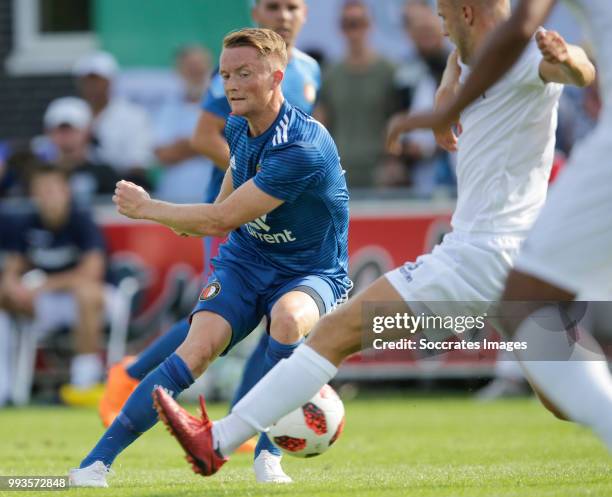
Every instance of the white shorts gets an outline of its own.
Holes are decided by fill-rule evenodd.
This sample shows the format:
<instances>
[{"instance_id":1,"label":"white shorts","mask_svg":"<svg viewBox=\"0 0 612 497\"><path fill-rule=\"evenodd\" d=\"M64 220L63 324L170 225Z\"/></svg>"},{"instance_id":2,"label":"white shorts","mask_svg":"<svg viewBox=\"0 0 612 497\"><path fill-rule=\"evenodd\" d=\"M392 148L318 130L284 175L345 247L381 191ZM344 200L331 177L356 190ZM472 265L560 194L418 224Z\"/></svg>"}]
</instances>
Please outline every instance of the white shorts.
<instances>
[{"instance_id":1,"label":"white shorts","mask_svg":"<svg viewBox=\"0 0 612 497\"><path fill-rule=\"evenodd\" d=\"M504 288L506 279L525 237L509 235L477 235L453 232L446 235L441 244L437 245L430 254L422 255L413 263L406 263L402 266L387 273L386 277L415 314L422 312L440 315L483 315L500 297ZM432 304L439 301L440 305ZM423 308L420 303L426 303Z\"/></svg>"},{"instance_id":2,"label":"white shorts","mask_svg":"<svg viewBox=\"0 0 612 497\"><path fill-rule=\"evenodd\" d=\"M72 327L76 324L78 317L78 308L76 300L72 293L59 291L53 292L42 292L38 294L34 303L34 317L29 324L29 329L41 338L62 327ZM110 319L111 305L115 290L111 285L105 285L105 319L107 323Z\"/></svg>"},{"instance_id":3,"label":"white shorts","mask_svg":"<svg viewBox=\"0 0 612 497\"><path fill-rule=\"evenodd\" d=\"M575 148L570 161L552 188L548 199L525 243L522 251L516 262L516 269L539 278L560 288L573 293L581 300L609 300L612 296L612 126L602 126Z\"/></svg>"}]
</instances>

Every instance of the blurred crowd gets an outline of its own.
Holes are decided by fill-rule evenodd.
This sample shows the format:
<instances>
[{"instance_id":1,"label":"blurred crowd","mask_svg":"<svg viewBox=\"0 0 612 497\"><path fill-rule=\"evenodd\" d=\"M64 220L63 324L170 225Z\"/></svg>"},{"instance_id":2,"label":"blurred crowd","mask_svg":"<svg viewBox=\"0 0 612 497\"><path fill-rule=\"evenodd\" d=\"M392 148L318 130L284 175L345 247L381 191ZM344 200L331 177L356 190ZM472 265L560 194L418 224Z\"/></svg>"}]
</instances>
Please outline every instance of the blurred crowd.
<instances>
[{"instance_id":1,"label":"blurred crowd","mask_svg":"<svg viewBox=\"0 0 612 497\"><path fill-rule=\"evenodd\" d=\"M76 355L72 359L70 384L75 386L94 385L101 380L104 369L96 352L106 319L105 250L103 239L88 209L94 200L109 202L116 182L125 178L146 187L156 198L181 203L202 202L214 167L212 161L196 152L191 141L200 113L200 102L208 86L215 66L206 48L192 44L177 51L173 65L183 91L178 95L169 95L154 113L113 91L120 69L112 53L94 52L77 61L72 72L75 83L75 94L53 100L40 118L42 133L23 144L0 140L0 199L30 198L31 208L18 217L13 209L0 209L0 253L4 253L0 283L0 329L8 327L8 313L27 317L41 329L56 323L38 322L37 317L48 315L47 309L66 309L63 323L74 330ZM396 113L423 110L431 107L451 49L437 16L426 0L408 0L401 11L406 40L397 40L414 46L413 55L397 65L375 51L369 37L373 20L367 6L358 0L347 0L340 9L338 28L346 42L346 51L340 62L328 63L319 57L323 76L314 116L329 129L337 144L351 191L399 188L405 198L426 199L455 196L454 157L438 147L431 132L417 131L403 136L401 156L387 155L384 145L386 125ZM560 105L557 166L561 165L575 143L595 126L602 105L596 85L585 89L567 89ZM70 303L55 301L54 292L67 292L75 297ZM0 406L7 397L7 386L0 381ZM10 346L0 343L0 353L9 354ZM0 365L10 363L9 358L0 358Z\"/></svg>"},{"instance_id":2,"label":"blurred crowd","mask_svg":"<svg viewBox=\"0 0 612 497\"><path fill-rule=\"evenodd\" d=\"M41 119L43 133L26 143L15 144L0 140L0 198L28 195L29 172L42 162L53 164L68 173L75 198L86 203L96 196L110 195L117 179L128 179L144 186L159 198L177 202L200 202L214 164L195 151L189 142L198 118L200 101L207 88L214 66L206 49L196 45L180 48L175 59L176 75L183 87L183 95L171 95L152 112L112 91L119 71L118 63L110 53L96 52L78 60L73 69L76 96L68 96L51 101ZM374 50L369 37L372 21L367 5L358 0L347 0L341 8L338 27L345 40L346 51L340 62L328 63L315 53L323 68L323 79L314 114L331 132L338 146L349 187L353 189L402 188L406 197L425 199L438 195L453 196L455 184L453 171L454 157L438 148L431 132L417 131L403 137L400 157L387 155L384 146L384 134L388 121L395 113L423 110L431 106L451 48L444 35L440 21L426 0L408 0L401 11L406 40L413 47L412 55L399 63L393 63ZM601 104L596 86L584 90L567 89L561 104L558 137L560 159L567 155L575 142L587 133L596 123Z\"/></svg>"}]
</instances>

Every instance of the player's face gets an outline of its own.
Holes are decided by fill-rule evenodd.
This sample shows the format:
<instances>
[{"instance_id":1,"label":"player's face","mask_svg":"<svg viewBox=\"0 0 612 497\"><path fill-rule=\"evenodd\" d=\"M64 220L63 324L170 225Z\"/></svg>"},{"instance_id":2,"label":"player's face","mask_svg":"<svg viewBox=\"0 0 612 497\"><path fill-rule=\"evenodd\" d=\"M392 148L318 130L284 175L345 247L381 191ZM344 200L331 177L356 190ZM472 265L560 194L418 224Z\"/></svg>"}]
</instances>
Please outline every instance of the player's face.
<instances>
[{"instance_id":1,"label":"player's face","mask_svg":"<svg viewBox=\"0 0 612 497\"><path fill-rule=\"evenodd\" d=\"M236 47L224 49L221 55L219 72L224 82L225 93L233 114L248 117L264 109L270 101L277 83L275 82L274 73L268 61L258 56L257 51L251 47Z\"/></svg>"},{"instance_id":2,"label":"player's face","mask_svg":"<svg viewBox=\"0 0 612 497\"><path fill-rule=\"evenodd\" d=\"M306 6L304 0L259 0L256 4L252 11L252 16L255 22L261 27L273 30L281 36L289 47L293 46L296 38L302 27L306 19Z\"/></svg>"},{"instance_id":3,"label":"player's face","mask_svg":"<svg viewBox=\"0 0 612 497\"><path fill-rule=\"evenodd\" d=\"M438 14L441 20L444 33L444 36L448 37L453 44L458 48L460 55L464 55L465 49L467 42L467 35L466 28L462 23L462 19L460 15L460 8L453 4L453 0L438 0Z\"/></svg>"}]
</instances>

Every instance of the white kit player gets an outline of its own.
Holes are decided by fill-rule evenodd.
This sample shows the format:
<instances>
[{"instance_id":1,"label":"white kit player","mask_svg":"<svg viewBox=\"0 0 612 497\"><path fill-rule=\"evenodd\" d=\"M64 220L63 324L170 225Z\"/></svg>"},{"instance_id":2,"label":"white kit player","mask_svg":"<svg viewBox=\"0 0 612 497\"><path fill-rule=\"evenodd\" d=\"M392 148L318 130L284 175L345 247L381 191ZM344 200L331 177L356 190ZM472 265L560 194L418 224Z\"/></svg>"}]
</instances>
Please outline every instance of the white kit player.
<instances>
[{"instance_id":1,"label":"white kit player","mask_svg":"<svg viewBox=\"0 0 612 497\"><path fill-rule=\"evenodd\" d=\"M298 348L292 357L280 363L237 404L230 415L211 425L204 412L202 420L196 420L159 389L155 393L158 411L182 444L188 439L200 441L201 453L189 455L202 461L207 470L202 474L214 474L236 447L258 430L264 430L274 422L306 401L334 376L343 359L362 348L363 304L379 302L406 302L413 315L420 311L418 302L447 301L470 302L464 314L479 315L502 294L505 279L524 239L544 203L553 156L557 106L563 83L585 86L594 80L595 70L582 49L566 44L558 34L542 31L533 39L534 28L529 37L529 48L504 78L490 90L480 93L477 101L460 114L462 133L457 140L450 127L458 118L447 119L436 131L437 139L448 148L458 147L458 205L452 221L454 229L433 252L387 274L316 325L305 345ZM450 56L438 99L439 105L452 98L470 72L476 54L492 31L510 17L510 0L440 0L438 9L447 34L457 47L457 53ZM394 119L390 134L391 142L410 125L410 117Z\"/></svg>"},{"instance_id":2,"label":"white kit player","mask_svg":"<svg viewBox=\"0 0 612 497\"><path fill-rule=\"evenodd\" d=\"M611 301L612 295L612 4L609 0L565 0L585 23L594 50L598 68L603 107L599 123L592 133L574 148L570 162L554 187L508 278L503 298L506 309L505 330L517 340L526 341L530 352L518 356L531 383L560 416L591 427L612 452L612 381L606 360L592 343L587 347L573 346L565 330L566 306L550 306L551 302L561 303L582 299ZM528 42L528 38L548 16L557 0L521 0L510 20L502 26L488 42L473 66L473 75L465 84L455 100L442 110L428 115L415 116L409 127L442 127L505 74L521 54ZM542 353L551 349L557 359L567 357L572 360L537 360ZM512 303L516 301L532 302L521 314ZM535 314L543 315L544 306L548 322L544 323ZM572 337L578 341L589 338L583 335ZM550 318L556 318L556 327Z\"/></svg>"}]
</instances>

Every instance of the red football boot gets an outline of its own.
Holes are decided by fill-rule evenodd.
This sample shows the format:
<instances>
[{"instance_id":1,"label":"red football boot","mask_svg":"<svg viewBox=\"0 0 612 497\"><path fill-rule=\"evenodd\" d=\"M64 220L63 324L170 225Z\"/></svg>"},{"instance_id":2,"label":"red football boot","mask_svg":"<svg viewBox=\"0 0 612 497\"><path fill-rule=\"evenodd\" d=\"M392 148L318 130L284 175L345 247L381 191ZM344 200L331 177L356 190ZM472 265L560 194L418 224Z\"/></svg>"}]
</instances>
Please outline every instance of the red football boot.
<instances>
[{"instance_id":1,"label":"red football boot","mask_svg":"<svg viewBox=\"0 0 612 497\"><path fill-rule=\"evenodd\" d=\"M204 476L210 476L217 472L228 459L224 457L213 447L212 430L213 424L207 415L204 398L200 395L201 419L193 416L183 408L162 388L158 386L153 393L154 406L160 417L167 427L169 432L175 437L186 453L186 458L191 464L194 472Z\"/></svg>"}]
</instances>

